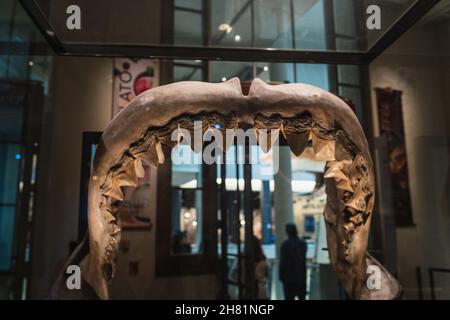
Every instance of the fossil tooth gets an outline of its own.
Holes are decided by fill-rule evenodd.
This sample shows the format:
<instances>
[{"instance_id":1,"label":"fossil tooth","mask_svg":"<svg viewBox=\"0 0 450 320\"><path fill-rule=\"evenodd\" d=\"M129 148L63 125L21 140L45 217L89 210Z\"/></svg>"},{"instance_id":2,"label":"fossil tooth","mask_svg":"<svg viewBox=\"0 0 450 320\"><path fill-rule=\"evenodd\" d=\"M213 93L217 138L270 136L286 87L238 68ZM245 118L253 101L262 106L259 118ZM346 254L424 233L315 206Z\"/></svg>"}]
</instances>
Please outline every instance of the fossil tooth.
<instances>
[{"instance_id":1,"label":"fossil tooth","mask_svg":"<svg viewBox=\"0 0 450 320\"><path fill-rule=\"evenodd\" d=\"M120 233L121 229L115 224L113 224L112 227L111 235L114 236Z\"/></svg>"},{"instance_id":2,"label":"fossil tooth","mask_svg":"<svg viewBox=\"0 0 450 320\"><path fill-rule=\"evenodd\" d=\"M113 183L110 189L104 193L104 195L118 200L123 201L124 197L122 192L120 186L114 183Z\"/></svg>"},{"instance_id":3,"label":"fossil tooth","mask_svg":"<svg viewBox=\"0 0 450 320\"><path fill-rule=\"evenodd\" d=\"M337 182L336 187L339 189L351 192L353 193L354 191L353 186L352 188L351 182L347 179L345 180L341 180Z\"/></svg>"},{"instance_id":4,"label":"fossil tooth","mask_svg":"<svg viewBox=\"0 0 450 320\"><path fill-rule=\"evenodd\" d=\"M364 197L365 196L356 196L356 193L345 205L349 207L360 211L365 211L367 207L366 201Z\"/></svg>"},{"instance_id":5,"label":"fossil tooth","mask_svg":"<svg viewBox=\"0 0 450 320\"><path fill-rule=\"evenodd\" d=\"M134 168L134 164L131 165L133 166L130 166L125 170L119 173L115 178L115 184L116 184L121 187L124 186L130 186L134 187L137 186L137 180L138 178L136 172Z\"/></svg>"},{"instance_id":6,"label":"fossil tooth","mask_svg":"<svg viewBox=\"0 0 450 320\"><path fill-rule=\"evenodd\" d=\"M361 214L356 214L358 215L355 215L351 217L350 216L350 220L353 224L358 225L362 224L363 222L363 218Z\"/></svg>"},{"instance_id":7,"label":"fossil tooth","mask_svg":"<svg viewBox=\"0 0 450 320\"><path fill-rule=\"evenodd\" d=\"M335 157L335 141L333 140L328 140L320 139L315 133L311 131L309 137L308 141L312 141L312 146L315 153L316 160L321 161L332 161L336 160Z\"/></svg>"},{"instance_id":8,"label":"fossil tooth","mask_svg":"<svg viewBox=\"0 0 450 320\"><path fill-rule=\"evenodd\" d=\"M144 152L143 152L136 154L136 157L140 158L142 160L146 163L154 167L157 167L158 165L158 158L156 150L156 144L153 140L149 145L148 150L147 150Z\"/></svg>"},{"instance_id":9,"label":"fossil tooth","mask_svg":"<svg viewBox=\"0 0 450 320\"><path fill-rule=\"evenodd\" d=\"M156 144L156 151L158 159L158 163L161 164L163 164L165 160L164 153L162 149L162 145L160 141L159 140Z\"/></svg>"},{"instance_id":10,"label":"fossil tooth","mask_svg":"<svg viewBox=\"0 0 450 320\"><path fill-rule=\"evenodd\" d=\"M106 219L108 223L115 222L116 220L115 216L109 212L107 211L105 214Z\"/></svg>"},{"instance_id":11,"label":"fossil tooth","mask_svg":"<svg viewBox=\"0 0 450 320\"><path fill-rule=\"evenodd\" d=\"M291 132L288 130L283 126L282 131L284 132L282 132L288 143L291 150L294 154L297 157L301 155L305 149L308 143L309 134L307 133L296 134Z\"/></svg>"},{"instance_id":12,"label":"fossil tooth","mask_svg":"<svg viewBox=\"0 0 450 320\"><path fill-rule=\"evenodd\" d=\"M330 166L330 168L324 173L324 177L327 178L334 178L337 180L349 180L347 176L342 172L342 163L338 162Z\"/></svg>"},{"instance_id":13,"label":"fossil tooth","mask_svg":"<svg viewBox=\"0 0 450 320\"><path fill-rule=\"evenodd\" d=\"M274 130L274 131L267 129L268 130L262 129L257 129L256 137L259 144L264 153L268 153L272 147L274 143L278 138L279 133L279 129Z\"/></svg>"},{"instance_id":14,"label":"fossil tooth","mask_svg":"<svg viewBox=\"0 0 450 320\"><path fill-rule=\"evenodd\" d=\"M145 170L143 166L142 161L138 158L137 157L134 161L134 167L136 174L137 177L140 178L144 177L145 175Z\"/></svg>"},{"instance_id":15,"label":"fossil tooth","mask_svg":"<svg viewBox=\"0 0 450 320\"><path fill-rule=\"evenodd\" d=\"M345 224L344 223L344 228L347 233L353 232L355 230L355 226L354 223L350 222Z\"/></svg>"}]
</instances>

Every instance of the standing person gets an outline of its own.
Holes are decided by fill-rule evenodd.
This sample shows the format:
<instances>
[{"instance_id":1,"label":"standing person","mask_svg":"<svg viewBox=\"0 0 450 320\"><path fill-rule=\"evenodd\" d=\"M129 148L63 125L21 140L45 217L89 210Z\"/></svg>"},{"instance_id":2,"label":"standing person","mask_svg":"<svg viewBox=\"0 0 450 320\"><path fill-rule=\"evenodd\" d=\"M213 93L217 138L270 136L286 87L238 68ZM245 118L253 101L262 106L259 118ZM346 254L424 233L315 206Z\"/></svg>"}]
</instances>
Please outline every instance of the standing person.
<instances>
[{"instance_id":1,"label":"standing person","mask_svg":"<svg viewBox=\"0 0 450 320\"><path fill-rule=\"evenodd\" d=\"M253 286L255 294L255 298L258 300L265 300L269 299L267 287L269 270L267 259L264 253L260 240L254 235L252 237L252 245L251 249L254 255L254 281ZM239 259L235 259L235 260L230 270L229 279L234 282L238 282L238 263ZM244 261L242 258L241 263L241 283L245 283L245 268Z\"/></svg>"},{"instance_id":2,"label":"standing person","mask_svg":"<svg viewBox=\"0 0 450 320\"><path fill-rule=\"evenodd\" d=\"M288 239L283 242L280 249L280 254L279 277L283 284L284 294L286 300L294 300L296 296L300 300L304 300L306 292L306 254L307 246L306 242L298 237L298 233L295 224L287 224L285 229Z\"/></svg>"},{"instance_id":3,"label":"standing person","mask_svg":"<svg viewBox=\"0 0 450 320\"><path fill-rule=\"evenodd\" d=\"M268 299L267 285L268 279L268 265L267 260L265 255L260 241L257 237L253 235L253 244L255 268L256 293L256 299L260 300L264 300Z\"/></svg>"}]
</instances>

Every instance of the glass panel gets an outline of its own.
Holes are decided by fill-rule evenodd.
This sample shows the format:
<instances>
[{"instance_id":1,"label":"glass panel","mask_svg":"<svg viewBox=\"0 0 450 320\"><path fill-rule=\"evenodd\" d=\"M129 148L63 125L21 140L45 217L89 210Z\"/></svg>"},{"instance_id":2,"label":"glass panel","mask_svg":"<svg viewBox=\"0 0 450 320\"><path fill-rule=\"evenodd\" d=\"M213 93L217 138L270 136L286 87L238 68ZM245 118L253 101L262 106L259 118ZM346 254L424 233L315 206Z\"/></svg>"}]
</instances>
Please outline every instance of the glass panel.
<instances>
[{"instance_id":1,"label":"glass panel","mask_svg":"<svg viewBox=\"0 0 450 320\"><path fill-rule=\"evenodd\" d=\"M357 88L344 86L340 85L339 88L339 95L348 100L349 103L354 110L359 120L362 121L363 117L362 105L361 96L361 90L358 86Z\"/></svg>"},{"instance_id":2,"label":"glass panel","mask_svg":"<svg viewBox=\"0 0 450 320\"><path fill-rule=\"evenodd\" d=\"M4 80L0 82L0 139L3 141L20 142L22 138L23 106L25 85L16 85L15 83Z\"/></svg>"},{"instance_id":3,"label":"glass panel","mask_svg":"<svg viewBox=\"0 0 450 320\"><path fill-rule=\"evenodd\" d=\"M0 41L9 41L12 29L11 31L11 17L13 16L14 4L15 0L5 0L0 2Z\"/></svg>"},{"instance_id":4,"label":"glass panel","mask_svg":"<svg viewBox=\"0 0 450 320\"><path fill-rule=\"evenodd\" d=\"M181 66L176 66L175 64L174 69L174 82L181 81L201 81L202 79L202 71L200 68L196 68Z\"/></svg>"},{"instance_id":5,"label":"glass panel","mask_svg":"<svg viewBox=\"0 0 450 320\"><path fill-rule=\"evenodd\" d=\"M174 38L177 45L202 45L203 41L202 34L202 16L199 14L187 11L175 10L175 34Z\"/></svg>"},{"instance_id":6,"label":"glass panel","mask_svg":"<svg viewBox=\"0 0 450 320\"><path fill-rule=\"evenodd\" d=\"M15 206L16 202L17 189L21 159L20 145L4 144L0 144L0 205L11 205Z\"/></svg>"},{"instance_id":7,"label":"glass panel","mask_svg":"<svg viewBox=\"0 0 450 320\"><path fill-rule=\"evenodd\" d=\"M292 48L292 27L290 5L290 1L280 0L257 0L253 2L254 4L254 13L255 19L254 23L255 37L254 46L259 47Z\"/></svg>"},{"instance_id":8,"label":"glass panel","mask_svg":"<svg viewBox=\"0 0 450 320\"><path fill-rule=\"evenodd\" d=\"M210 0L210 42L212 46L275 48L293 48L294 40L296 49L331 50L327 43L333 44L334 50L367 51L382 34L389 30L398 18L402 16L416 0L326 0L293 0L292 4L286 0L253 0ZM160 44L160 33L162 20L169 17L161 17L161 1L134 0L132 5L125 1L117 0L37 0L58 37L64 42L100 43L153 45ZM183 10L179 10L175 8L174 18L175 32L175 44L186 45L202 45L202 17L200 13ZM82 13L82 27L74 32L66 27L67 16L66 11L68 5L78 4ZM378 5L381 13L381 29L369 30L366 25L366 20L371 16L366 12L369 5ZM202 0L191 1L176 0L175 6L202 11ZM27 30L20 30L22 36L29 38ZM5 13L12 9L5 4Z\"/></svg>"},{"instance_id":9,"label":"glass panel","mask_svg":"<svg viewBox=\"0 0 450 320\"><path fill-rule=\"evenodd\" d=\"M244 0L231 0L227 1L217 0L211 0L211 44L215 46L240 47L252 47L252 22L250 1Z\"/></svg>"},{"instance_id":10,"label":"glass panel","mask_svg":"<svg viewBox=\"0 0 450 320\"><path fill-rule=\"evenodd\" d=\"M333 14L335 18L335 22L334 26L335 30L335 33L341 36L355 37L356 33L355 9L354 0L333 0L333 10L334 8Z\"/></svg>"},{"instance_id":11,"label":"glass panel","mask_svg":"<svg viewBox=\"0 0 450 320\"><path fill-rule=\"evenodd\" d=\"M180 7L192 9L197 10L202 10L202 0L175 0L175 5L176 7Z\"/></svg>"},{"instance_id":12,"label":"glass panel","mask_svg":"<svg viewBox=\"0 0 450 320\"><path fill-rule=\"evenodd\" d=\"M338 82L342 84L358 85L360 84L359 75L359 68L358 66L346 65L339 65L337 66L338 70Z\"/></svg>"},{"instance_id":13,"label":"glass panel","mask_svg":"<svg viewBox=\"0 0 450 320\"><path fill-rule=\"evenodd\" d=\"M172 254L197 254L202 252L202 216L203 212L202 207L203 203L202 184L202 174L201 153L195 154L188 145L179 145L172 150L182 157L183 161L178 161L174 160L172 164L172 207L171 211L172 233L171 244ZM171 159L176 159L173 155Z\"/></svg>"},{"instance_id":14,"label":"glass panel","mask_svg":"<svg viewBox=\"0 0 450 320\"><path fill-rule=\"evenodd\" d=\"M225 61L217 62L213 61L215 62L210 62L211 82L218 82L225 81L234 77L238 77L242 81L249 81L254 78L253 75L253 68L251 63L243 62L233 62Z\"/></svg>"},{"instance_id":15,"label":"glass panel","mask_svg":"<svg viewBox=\"0 0 450 320\"><path fill-rule=\"evenodd\" d=\"M295 40L296 48L322 50L326 49L326 38L325 29L324 12L323 1L310 1L296 0L294 3L295 29Z\"/></svg>"},{"instance_id":16,"label":"glass panel","mask_svg":"<svg viewBox=\"0 0 450 320\"><path fill-rule=\"evenodd\" d=\"M0 271L9 271L11 267L12 249L14 230L15 207L13 205L12 207L0 206Z\"/></svg>"},{"instance_id":17,"label":"glass panel","mask_svg":"<svg viewBox=\"0 0 450 320\"><path fill-rule=\"evenodd\" d=\"M323 89L328 90L329 88L328 65L320 64L297 64L297 72L298 82L306 83L317 86Z\"/></svg>"},{"instance_id":18,"label":"glass panel","mask_svg":"<svg viewBox=\"0 0 450 320\"><path fill-rule=\"evenodd\" d=\"M294 64L276 63L256 63L256 77L257 77L268 82L291 83L295 82L294 71Z\"/></svg>"}]
</instances>

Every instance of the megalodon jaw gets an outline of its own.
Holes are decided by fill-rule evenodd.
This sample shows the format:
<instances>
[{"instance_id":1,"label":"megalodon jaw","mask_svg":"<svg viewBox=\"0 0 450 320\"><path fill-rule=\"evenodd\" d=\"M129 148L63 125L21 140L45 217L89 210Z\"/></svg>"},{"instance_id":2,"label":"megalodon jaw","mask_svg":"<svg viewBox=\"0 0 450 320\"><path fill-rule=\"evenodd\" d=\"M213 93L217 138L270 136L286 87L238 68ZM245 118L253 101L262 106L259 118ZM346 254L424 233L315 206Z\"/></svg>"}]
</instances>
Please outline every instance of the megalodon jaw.
<instances>
[{"instance_id":1,"label":"megalodon jaw","mask_svg":"<svg viewBox=\"0 0 450 320\"><path fill-rule=\"evenodd\" d=\"M382 268L384 291L370 291L366 285L368 261L377 261L366 255L371 216L374 204L374 172L366 138L356 116L343 100L319 88L303 84L270 85L258 79L253 80L247 96L243 95L239 80L235 78L219 84L196 82L180 82L152 89L138 96L112 120L103 133L95 155L88 196L89 253L81 263L83 277L101 299L110 299L109 286L115 271L118 247L120 239L120 224L118 218L119 205L123 198L122 187L136 186L138 178L143 175L142 162L155 166L165 161L162 146L175 146L170 134L178 128L192 132L195 120L202 120L203 132L217 125L223 129L235 129L244 122L257 130L276 129L284 135L293 153L298 157L308 148L312 150L317 160L326 161L326 181L327 203L324 214L327 227L328 250L333 267L341 283L349 295L356 299L369 299L373 298L390 299L395 297L401 292L397 282Z\"/></svg>"}]
</instances>

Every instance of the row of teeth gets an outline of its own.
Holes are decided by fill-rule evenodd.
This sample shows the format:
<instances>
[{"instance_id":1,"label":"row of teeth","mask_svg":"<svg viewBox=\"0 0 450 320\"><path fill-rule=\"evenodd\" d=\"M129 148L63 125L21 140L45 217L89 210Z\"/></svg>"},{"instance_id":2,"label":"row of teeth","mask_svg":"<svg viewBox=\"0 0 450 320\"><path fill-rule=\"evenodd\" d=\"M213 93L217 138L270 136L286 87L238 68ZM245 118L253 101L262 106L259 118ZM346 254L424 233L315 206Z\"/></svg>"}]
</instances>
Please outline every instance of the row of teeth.
<instances>
[{"instance_id":1,"label":"row of teeth","mask_svg":"<svg viewBox=\"0 0 450 320\"><path fill-rule=\"evenodd\" d=\"M324 175L325 178L333 178L336 183L336 188L340 190L341 200L345 205L344 214L344 223L343 228L347 238L340 243L344 248L344 253L347 258L349 254L349 244L352 242L354 233L357 232L358 228L366 222L371 213L372 187L369 178L368 166L362 155L358 154L353 160L331 161L327 163L327 169ZM328 223L337 223L334 219L329 217Z\"/></svg>"},{"instance_id":2,"label":"row of teeth","mask_svg":"<svg viewBox=\"0 0 450 320\"><path fill-rule=\"evenodd\" d=\"M142 161L155 167L165 162L163 145L174 146L181 141L172 142L170 138L173 130L180 128L192 132L194 119L187 117L182 117L159 129L150 129L124 153L116 165L112 167L100 188L103 196L100 208L109 226L110 242L106 250L107 264L116 259L116 248L120 234L120 229L117 223L117 215L120 203L124 198L122 187L133 187L138 185L138 178L142 178L145 174ZM338 187L358 196L357 198L353 197L348 201L350 207L361 208L359 183L354 184L357 181L351 179L357 177L352 166L351 174L344 174L354 156L352 148L349 148L349 142L341 131L334 131L332 135L324 133L324 129L314 123L308 122L305 126L305 121L279 118L269 120L262 117L253 123L256 130L265 129L277 129L283 134L295 156L300 156L310 146L313 150L317 161L327 161L331 168L325 174L326 178L335 177L338 181ZM227 116L212 114L208 116L201 116L203 133L219 124L221 128L237 129L239 119L234 115ZM265 153L270 150L271 144L266 141L258 140ZM360 223L353 218L352 223ZM256 138L260 136L257 131Z\"/></svg>"}]
</instances>

